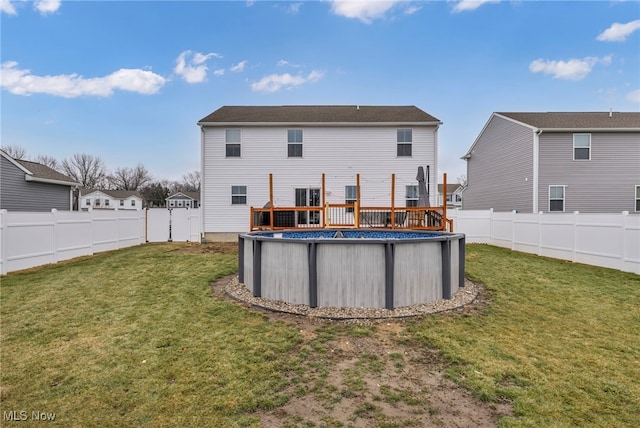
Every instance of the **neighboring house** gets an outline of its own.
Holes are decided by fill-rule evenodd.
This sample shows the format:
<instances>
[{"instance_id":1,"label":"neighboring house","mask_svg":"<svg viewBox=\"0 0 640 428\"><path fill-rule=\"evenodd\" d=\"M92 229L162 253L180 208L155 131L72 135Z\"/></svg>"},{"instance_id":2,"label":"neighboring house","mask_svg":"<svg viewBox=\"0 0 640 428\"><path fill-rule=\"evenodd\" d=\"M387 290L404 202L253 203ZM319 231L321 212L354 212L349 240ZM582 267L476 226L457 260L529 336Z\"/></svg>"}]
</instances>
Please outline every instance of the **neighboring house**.
<instances>
[{"instance_id":1,"label":"neighboring house","mask_svg":"<svg viewBox=\"0 0 640 428\"><path fill-rule=\"evenodd\" d=\"M542 212L581 212L585 213L628 212L640 212L640 112L587 112L533 113L493 113L463 159L467 161L467 186L463 195L463 209L493 209L497 211Z\"/></svg>"},{"instance_id":2,"label":"neighboring house","mask_svg":"<svg viewBox=\"0 0 640 428\"><path fill-rule=\"evenodd\" d=\"M177 192L169 196L166 200L166 208L198 208L200 205L200 192L188 192Z\"/></svg>"},{"instance_id":3,"label":"neighboring house","mask_svg":"<svg viewBox=\"0 0 640 428\"><path fill-rule=\"evenodd\" d=\"M462 193L463 187L459 184L447 184L446 200L448 209L457 208L462 208ZM443 205L443 196L444 184L438 184L438 204L439 206Z\"/></svg>"},{"instance_id":4,"label":"neighboring house","mask_svg":"<svg viewBox=\"0 0 640 428\"><path fill-rule=\"evenodd\" d=\"M391 174L396 176L394 193L396 206L416 205L418 193L417 172L419 166L430 166L431 204L436 203L437 151L437 131L442 122L415 106L351 106L224 106L198 121L201 128L202 178L201 182L203 231L205 240L237 239L237 233L249 231L250 207L264 207L269 201L269 173L273 174L273 201L275 207L317 206L321 204L322 174L325 174L325 198L328 203L352 203L356 197L356 176L360 173L361 205L391 206ZM316 224L316 216L297 216L297 223Z\"/></svg>"},{"instance_id":5,"label":"neighboring house","mask_svg":"<svg viewBox=\"0 0 640 428\"><path fill-rule=\"evenodd\" d=\"M11 211L49 211L53 209L68 211L73 209L73 191L79 184L69 177L54 170L42 164L13 158L0 149L0 209L5 209Z\"/></svg>"},{"instance_id":6,"label":"neighboring house","mask_svg":"<svg viewBox=\"0 0 640 428\"><path fill-rule=\"evenodd\" d=\"M111 190L95 190L83 189L80 198L80 206L82 210L86 210L90 208L95 209L101 209L138 210L143 208L141 194L137 191Z\"/></svg>"}]
</instances>

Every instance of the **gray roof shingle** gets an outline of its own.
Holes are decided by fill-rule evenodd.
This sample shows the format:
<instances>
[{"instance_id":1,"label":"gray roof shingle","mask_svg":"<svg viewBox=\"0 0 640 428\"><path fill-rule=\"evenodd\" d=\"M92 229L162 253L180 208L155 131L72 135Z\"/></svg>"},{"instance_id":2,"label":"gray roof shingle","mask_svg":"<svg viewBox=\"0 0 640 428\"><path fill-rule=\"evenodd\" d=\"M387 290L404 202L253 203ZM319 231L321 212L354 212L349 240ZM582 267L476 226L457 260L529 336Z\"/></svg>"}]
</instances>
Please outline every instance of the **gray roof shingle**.
<instances>
[{"instance_id":1,"label":"gray roof shingle","mask_svg":"<svg viewBox=\"0 0 640 428\"><path fill-rule=\"evenodd\" d=\"M498 114L543 130L548 129L573 129L577 130L582 129L636 129L640 130L640 112L496 112Z\"/></svg>"},{"instance_id":2,"label":"gray roof shingle","mask_svg":"<svg viewBox=\"0 0 640 428\"><path fill-rule=\"evenodd\" d=\"M415 106L367 106L345 105L336 106L326 105L291 105L289 106L224 106L200 120L198 124L221 123L382 123L386 122L393 123L412 123L410 122L441 124L439 120Z\"/></svg>"},{"instance_id":3,"label":"gray roof shingle","mask_svg":"<svg viewBox=\"0 0 640 428\"><path fill-rule=\"evenodd\" d=\"M76 184L73 179L57 171L42 164L35 162L28 161L20 159L13 159L17 162L32 173L34 177L42 179L59 181L66 182L70 184Z\"/></svg>"}]
</instances>

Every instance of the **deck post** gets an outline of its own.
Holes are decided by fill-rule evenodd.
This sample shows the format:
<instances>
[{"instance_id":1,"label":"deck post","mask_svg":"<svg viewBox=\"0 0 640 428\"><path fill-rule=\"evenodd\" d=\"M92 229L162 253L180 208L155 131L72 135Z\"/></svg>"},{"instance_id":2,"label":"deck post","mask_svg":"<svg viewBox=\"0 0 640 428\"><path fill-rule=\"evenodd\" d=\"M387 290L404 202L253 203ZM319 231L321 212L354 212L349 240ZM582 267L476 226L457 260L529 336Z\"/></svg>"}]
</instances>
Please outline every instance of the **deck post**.
<instances>
[{"instance_id":1,"label":"deck post","mask_svg":"<svg viewBox=\"0 0 640 428\"><path fill-rule=\"evenodd\" d=\"M391 227L393 229L395 229L395 173L392 174L391 185L391 211L390 215Z\"/></svg>"},{"instance_id":2,"label":"deck post","mask_svg":"<svg viewBox=\"0 0 640 428\"><path fill-rule=\"evenodd\" d=\"M446 231L447 227L447 173L444 173L443 176L443 218L441 230Z\"/></svg>"},{"instance_id":3,"label":"deck post","mask_svg":"<svg viewBox=\"0 0 640 428\"><path fill-rule=\"evenodd\" d=\"M465 262L466 252L465 247L466 237L464 236L458 241L459 249L458 261L459 269L459 288L463 288L465 284Z\"/></svg>"},{"instance_id":4,"label":"deck post","mask_svg":"<svg viewBox=\"0 0 640 428\"><path fill-rule=\"evenodd\" d=\"M271 172L269 175L269 194L270 220L270 230L274 230L274 214L273 193L273 175Z\"/></svg>"},{"instance_id":5,"label":"deck post","mask_svg":"<svg viewBox=\"0 0 640 428\"><path fill-rule=\"evenodd\" d=\"M322 189L322 205L325 209L322 218L322 228L326 228L326 217L328 213L328 211L326 207L326 198L325 177L325 173L322 173L322 181L321 185Z\"/></svg>"}]
</instances>

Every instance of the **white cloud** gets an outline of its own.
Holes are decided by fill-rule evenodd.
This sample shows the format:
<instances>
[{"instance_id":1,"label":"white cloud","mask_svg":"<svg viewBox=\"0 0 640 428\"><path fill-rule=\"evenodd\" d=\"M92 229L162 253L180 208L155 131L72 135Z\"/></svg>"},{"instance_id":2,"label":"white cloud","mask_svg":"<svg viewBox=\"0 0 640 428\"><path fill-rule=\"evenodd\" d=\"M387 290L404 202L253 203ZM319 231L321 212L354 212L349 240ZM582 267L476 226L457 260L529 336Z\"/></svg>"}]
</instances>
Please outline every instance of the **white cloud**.
<instances>
[{"instance_id":1,"label":"white cloud","mask_svg":"<svg viewBox=\"0 0 640 428\"><path fill-rule=\"evenodd\" d=\"M541 73L554 76L552 78L571 80L581 80L589 74L595 65L599 64L608 65L611 63L612 55L600 58L596 57L586 57L582 59L571 59L568 61L560 61L539 59L532 61L529 67L530 71L534 73Z\"/></svg>"},{"instance_id":2,"label":"white cloud","mask_svg":"<svg viewBox=\"0 0 640 428\"><path fill-rule=\"evenodd\" d=\"M289 4L286 10L288 14L294 14L294 15L298 13L302 4L303 3L292 3L290 4Z\"/></svg>"},{"instance_id":3,"label":"white cloud","mask_svg":"<svg viewBox=\"0 0 640 428\"><path fill-rule=\"evenodd\" d=\"M230 70L232 72L241 72L245 69L244 68L248 62L247 60L244 60L231 67Z\"/></svg>"},{"instance_id":4,"label":"white cloud","mask_svg":"<svg viewBox=\"0 0 640 428\"><path fill-rule=\"evenodd\" d=\"M600 34L595 38L600 41L618 42L622 42L626 40L629 35L638 30L640 30L640 19L623 24L621 23L613 23L610 27Z\"/></svg>"},{"instance_id":5,"label":"white cloud","mask_svg":"<svg viewBox=\"0 0 640 428\"><path fill-rule=\"evenodd\" d=\"M257 92L262 92L271 93L276 92L282 89L292 89L304 84L316 82L324 76L324 73L314 70L306 76L302 75L296 75L294 76L288 73L280 74L274 74L264 77L259 81L251 84L252 91Z\"/></svg>"},{"instance_id":6,"label":"white cloud","mask_svg":"<svg viewBox=\"0 0 640 428\"><path fill-rule=\"evenodd\" d=\"M56 12L60 8L61 4L61 0L36 0L33 7L43 15Z\"/></svg>"},{"instance_id":7,"label":"white cloud","mask_svg":"<svg viewBox=\"0 0 640 428\"><path fill-rule=\"evenodd\" d=\"M474 10L485 4L492 3L499 3L501 0L462 0L456 2L455 6L453 7L453 11L456 12L469 11Z\"/></svg>"},{"instance_id":8,"label":"white cloud","mask_svg":"<svg viewBox=\"0 0 640 428\"><path fill-rule=\"evenodd\" d=\"M10 0L0 0L0 12L5 13L11 15L17 15L17 12L14 6L11 2Z\"/></svg>"},{"instance_id":9,"label":"white cloud","mask_svg":"<svg viewBox=\"0 0 640 428\"><path fill-rule=\"evenodd\" d=\"M345 17L359 20L365 23L370 24L373 20L383 18L387 12L399 3L404 3L406 2L395 0L331 0L332 5L331 10L334 14Z\"/></svg>"},{"instance_id":10,"label":"white cloud","mask_svg":"<svg viewBox=\"0 0 640 428\"><path fill-rule=\"evenodd\" d=\"M626 97L627 99L628 100L635 103L640 103L640 89L633 91L628 93Z\"/></svg>"},{"instance_id":11,"label":"white cloud","mask_svg":"<svg viewBox=\"0 0 640 428\"><path fill-rule=\"evenodd\" d=\"M189 83L200 83L206 81L206 75L208 68L205 63L210 57L221 58L220 54L212 53L204 54L187 50L180 53L176 60L176 66L173 68L175 73L182 77L183 80Z\"/></svg>"},{"instance_id":12,"label":"white cloud","mask_svg":"<svg viewBox=\"0 0 640 428\"><path fill-rule=\"evenodd\" d=\"M296 68L300 67L300 65L292 63L288 62L290 61L283 60L279 60L277 63L277 66L280 67L284 67L286 66Z\"/></svg>"},{"instance_id":13,"label":"white cloud","mask_svg":"<svg viewBox=\"0 0 640 428\"><path fill-rule=\"evenodd\" d=\"M12 93L18 95L46 94L68 98L74 98L80 96L95 96L104 97L112 95L114 90L128 91L148 95L157 93L166 82L163 77L150 71L138 69L120 69L104 77L90 78L85 78L77 74L46 76L38 76L31 74L30 70L18 68L18 63L13 61L3 62L0 69L0 86Z\"/></svg>"},{"instance_id":14,"label":"white cloud","mask_svg":"<svg viewBox=\"0 0 640 428\"><path fill-rule=\"evenodd\" d=\"M214 70L213 74L216 76L220 76L224 75L225 71L224 69L218 69Z\"/></svg>"}]
</instances>

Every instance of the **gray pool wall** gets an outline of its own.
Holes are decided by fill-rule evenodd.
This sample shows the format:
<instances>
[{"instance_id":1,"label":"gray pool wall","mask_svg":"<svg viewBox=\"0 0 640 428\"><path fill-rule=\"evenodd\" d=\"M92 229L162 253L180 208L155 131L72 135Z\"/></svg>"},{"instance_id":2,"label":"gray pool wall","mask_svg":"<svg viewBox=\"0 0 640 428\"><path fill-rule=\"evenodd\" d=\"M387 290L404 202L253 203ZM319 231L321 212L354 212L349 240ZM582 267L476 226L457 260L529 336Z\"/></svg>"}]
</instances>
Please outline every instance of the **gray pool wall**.
<instances>
[{"instance_id":1,"label":"gray pool wall","mask_svg":"<svg viewBox=\"0 0 640 428\"><path fill-rule=\"evenodd\" d=\"M463 234L440 232L414 232L330 229L319 231L253 232L240 235L238 243L239 279L255 296L295 304L304 304L313 307L357 307L391 309L450 298L459 288L464 286L464 268L465 238ZM334 238L338 232L343 237Z\"/></svg>"}]
</instances>

